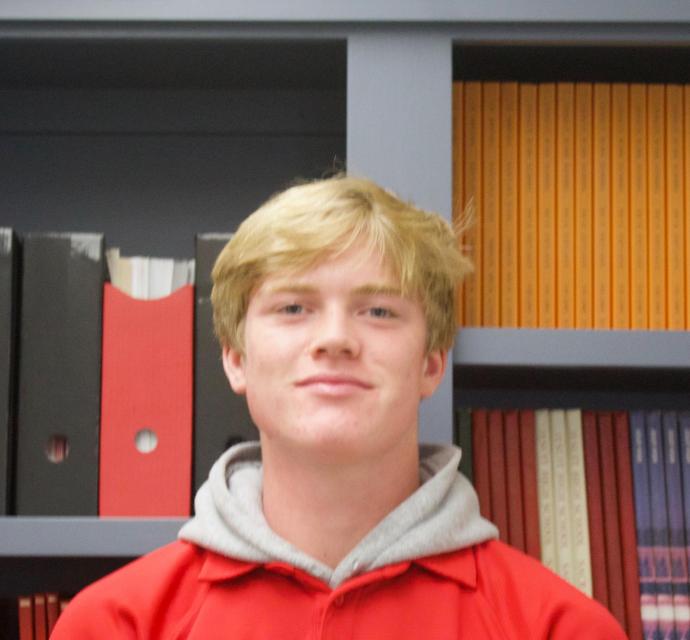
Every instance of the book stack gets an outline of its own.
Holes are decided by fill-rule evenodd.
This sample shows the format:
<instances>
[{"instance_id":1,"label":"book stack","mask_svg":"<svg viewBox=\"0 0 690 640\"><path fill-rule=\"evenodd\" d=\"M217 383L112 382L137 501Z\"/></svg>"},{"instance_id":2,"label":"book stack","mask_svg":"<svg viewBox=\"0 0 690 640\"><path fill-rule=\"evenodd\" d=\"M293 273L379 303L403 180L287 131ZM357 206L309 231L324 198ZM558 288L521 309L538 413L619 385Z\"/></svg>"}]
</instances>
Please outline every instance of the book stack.
<instances>
[{"instance_id":1,"label":"book stack","mask_svg":"<svg viewBox=\"0 0 690 640\"><path fill-rule=\"evenodd\" d=\"M59 616L70 601L54 593L36 593L31 595L21 596L17 598L18 616L18 640L48 640Z\"/></svg>"},{"instance_id":2,"label":"book stack","mask_svg":"<svg viewBox=\"0 0 690 640\"><path fill-rule=\"evenodd\" d=\"M684 186L690 179L690 85L579 83L457 82L453 87L454 147L454 217L459 220L471 202L475 222L467 228L462 241L476 268L463 287L458 323L465 326L546 328L683 330L690 328L690 293L684 282L690 268L690 196Z\"/></svg>"},{"instance_id":3,"label":"book stack","mask_svg":"<svg viewBox=\"0 0 690 640\"><path fill-rule=\"evenodd\" d=\"M481 513L497 525L501 539L535 557L572 584L607 607L633 639L690 638L690 584L688 568L690 564L690 412L660 411L595 411L576 409L503 410L478 408L458 410L455 439L464 452L460 470L471 478L478 493Z\"/></svg>"}]
</instances>

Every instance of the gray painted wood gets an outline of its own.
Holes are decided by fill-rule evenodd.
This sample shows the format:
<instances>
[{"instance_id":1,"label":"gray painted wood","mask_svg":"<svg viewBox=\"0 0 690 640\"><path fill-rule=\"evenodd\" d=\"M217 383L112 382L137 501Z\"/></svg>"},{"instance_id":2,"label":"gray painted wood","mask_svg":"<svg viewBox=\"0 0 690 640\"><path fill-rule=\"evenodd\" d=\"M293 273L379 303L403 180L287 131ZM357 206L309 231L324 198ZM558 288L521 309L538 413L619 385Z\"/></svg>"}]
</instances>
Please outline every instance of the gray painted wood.
<instances>
[{"instance_id":1,"label":"gray painted wood","mask_svg":"<svg viewBox=\"0 0 690 640\"><path fill-rule=\"evenodd\" d=\"M347 163L349 173L367 176L421 207L439 212L447 218L451 215L451 151L452 136L451 111L452 47L450 38L430 34L402 35L390 34L384 38L373 33L355 35L348 39L347 86ZM434 396L423 403L420 412L420 440L432 442L450 442L452 438L452 375L450 366L445 380Z\"/></svg>"}]
</instances>

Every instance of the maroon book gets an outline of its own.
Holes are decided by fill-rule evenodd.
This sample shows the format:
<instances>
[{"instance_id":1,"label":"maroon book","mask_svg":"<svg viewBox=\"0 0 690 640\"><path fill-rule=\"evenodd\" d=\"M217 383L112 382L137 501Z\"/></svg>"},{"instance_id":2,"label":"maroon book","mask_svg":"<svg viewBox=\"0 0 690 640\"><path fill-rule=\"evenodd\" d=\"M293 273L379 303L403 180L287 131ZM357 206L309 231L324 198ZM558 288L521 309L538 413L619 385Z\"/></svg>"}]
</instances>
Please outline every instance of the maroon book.
<instances>
[{"instance_id":1,"label":"maroon book","mask_svg":"<svg viewBox=\"0 0 690 640\"><path fill-rule=\"evenodd\" d=\"M508 530L508 539L510 544L524 552L526 548L524 524L524 514L522 468L521 469L519 415L517 410L509 410L504 412L504 431L507 480Z\"/></svg>"},{"instance_id":2,"label":"maroon book","mask_svg":"<svg viewBox=\"0 0 690 640\"><path fill-rule=\"evenodd\" d=\"M489 410L488 419L489 450L490 468L490 489L493 520L499 530L500 539L509 543L508 507L507 502L506 463L503 416L501 410Z\"/></svg>"},{"instance_id":3,"label":"maroon book","mask_svg":"<svg viewBox=\"0 0 690 640\"><path fill-rule=\"evenodd\" d=\"M596 414L591 411L583 411L582 415L585 468L590 546L590 552L592 569L593 597L607 608L609 604L604 533L603 498Z\"/></svg>"},{"instance_id":4,"label":"maroon book","mask_svg":"<svg viewBox=\"0 0 690 640\"><path fill-rule=\"evenodd\" d=\"M521 410L519 414L521 466L522 472L523 508L526 552L537 560L541 560L541 547L540 540L536 451L535 415L534 410Z\"/></svg>"},{"instance_id":5,"label":"maroon book","mask_svg":"<svg viewBox=\"0 0 690 640\"><path fill-rule=\"evenodd\" d=\"M474 486L478 496L481 514L490 521L493 517L491 507L490 484L490 472L488 430L488 417L486 409L477 409L472 411L472 438L473 456Z\"/></svg>"}]
</instances>

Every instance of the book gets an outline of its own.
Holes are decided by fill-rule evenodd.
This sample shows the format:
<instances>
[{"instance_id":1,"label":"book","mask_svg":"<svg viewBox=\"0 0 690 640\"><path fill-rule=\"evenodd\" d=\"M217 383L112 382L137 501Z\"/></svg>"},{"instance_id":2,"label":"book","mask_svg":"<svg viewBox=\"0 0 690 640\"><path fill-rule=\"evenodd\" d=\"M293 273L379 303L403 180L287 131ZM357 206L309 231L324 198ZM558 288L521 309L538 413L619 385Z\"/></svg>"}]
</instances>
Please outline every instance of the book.
<instances>
[{"instance_id":1,"label":"book","mask_svg":"<svg viewBox=\"0 0 690 640\"><path fill-rule=\"evenodd\" d=\"M684 330L686 326L685 309L687 292L685 266L685 250L686 216L684 208L684 195L685 185L684 181L683 116L683 90L681 85L666 85L665 120L666 182L665 186L666 204L666 264L665 268L667 280L667 328L671 330Z\"/></svg>"},{"instance_id":2,"label":"book","mask_svg":"<svg viewBox=\"0 0 690 640\"><path fill-rule=\"evenodd\" d=\"M611 117L611 96L610 85L603 83L595 83L593 90L593 220L593 256L594 260L593 275L594 288L593 293L594 329L611 329Z\"/></svg>"},{"instance_id":3,"label":"book","mask_svg":"<svg viewBox=\"0 0 690 640\"><path fill-rule=\"evenodd\" d=\"M461 459L459 465L459 471L472 482L474 477L473 470L472 430L472 418L471 411L466 408L461 408L456 411L456 416L453 442L461 449Z\"/></svg>"},{"instance_id":4,"label":"book","mask_svg":"<svg viewBox=\"0 0 690 640\"><path fill-rule=\"evenodd\" d=\"M553 571L558 572L557 542L555 524L554 486L552 458L551 431L549 413L546 409L535 410L536 457L537 461L537 479L539 510L539 531L542 563Z\"/></svg>"},{"instance_id":5,"label":"book","mask_svg":"<svg viewBox=\"0 0 690 640\"><path fill-rule=\"evenodd\" d=\"M47 619L45 594L41 593L35 593L33 597L34 629L34 640L47 640Z\"/></svg>"},{"instance_id":6,"label":"book","mask_svg":"<svg viewBox=\"0 0 690 640\"><path fill-rule=\"evenodd\" d=\"M501 195L500 186L500 85L496 82L485 82L482 86L482 197L479 220L481 225L482 259L481 297L482 311L482 327L500 327L500 303L501 299L500 282Z\"/></svg>"},{"instance_id":7,"label":"book","mask_svg":"<svg viewBox=\"0 0 690 640\"><path fill-rule=\"evenodd\" d=\"M629 173L630 169L629 146L629 90L627 84L617 83L612 85L611 96L611 232L612 240L611 244L612 286L611 327L615 329L630 329L630 323L630 239L629 235L630 219L630 209L629 204L630 196Z\"/></svg>"},{"instance_id":8,"label":"book","mask_svg":"<svg viewBox=\"0 0 690 640\"><path fill-rule=\"evenodd\" d=\"M519 236L518 181L519 177L518 156L518 121L519 103L518 84L513 82L500 83L500 280L499 284L500 302L500 327L519 327L519 284L518 280L519 270Z\"/></svg>"},{"instance_id":9,"label":"book","mask_svg":"<svg viewBox=\"0 0 690 640\"><path fill-rule=\"evenodd\" d=\"M640 575L637 552L638 546L635 523L634 502L634 495L631 462L632 457L630 428L628 414L622 411L618 411L613 414L616 473L616 479L620 497L619 504L619 521L621 536L621 547L623 563L623 571L624 591L626 607L626 628L629 637L641 639L643 635L640 607L641 598L639 582Z\"/></svg>"},{"instance_id":10,"label":"book","mask_svg":"<svg viewBox=\"0 0 690 640\"><path fill-rule=\"evenodd\" d=\"M104 292L103 319L102 405L100 451L99 516L189 516L191 501L193 365L193 287L188 284L167 297L151 300L135 299L106 283Z\"/></svg>"},{"instance_id":11,"label":"book","mask_svg":"<svg viewBox=\"0 0 690 640\"><path fill-rule=\"evenodd\" d=\"M544 328L556 328L557 318L557 299L556 278L557 274L556 251L556 94L555 85L551 83L538 84L538 259L538 305L539 313L538 326Z\"/></svg>"},{"instance_id":12,"label":"book","mask_svg":"<svg viewBox=\"0 0 690 640\"><path fill-rule=\"evenodd\" d=\"M574 585L576 581L574 569L574 554L570 502L570 483L568 459L568 443L565 411L561 409L550 410L551 445L553 484L553 495L557 569L557 573L566 580Z\"/></svg>"},{"instance_id":13,"label":"book","mask_svg":"<svg viewBox=\"0 0 690 640\"><path fill-rule=\"evenodd\" d=\"M525 540L525 549L528 554L537 559L541 559L541 550L539 520L539 501L537 493L537 464L535 422L535 412L531 410L520 410L519 415L521 472L523 493L523 505Z\"/></svg>"},{"instance_id":14,"label":"book","mask_svg":"<svg viewBox=\"0 0 690 640\"><path fill-rule=\"evenodd\" d=\"M621 539L619 517L619 503L620 489L617 484L616 471L613 416L611 412L597 412L597 423L601 464L604 531L609 602L609 609L624 628L626 623L626 607L623 580L623 561L621 549Z\"/></svg>"},{"instance_id":15,"label":"book","mask_svg":"<svg viewBox=\"0 0 690 640\"><path fill-rule=\"evenodd\" d=\"M679 442L679 455L681 471L683 506L682 511L685 542L686 558L686 564L690 571L690 412L681 410L678 414Z\"/></svg>"},{"instance_id":16,"label":"book","mask_svg":"<svg viewBox=\"0 0 690 640\"><path fill-rule=\"evenodd\" d=\"M46 600L46 612L48 636L49 638L60 614L59 601L59 594L51 592L45 594Z\"/></svg>"},{"instance_id":17,"label":"book","mask_svg":"<svg viewBox=\"0 0 690 640\"><path fill-rule=\"evenodd\" d=\"M18 615L18 621L19 625L18 632L18 640L34 640L34 625L33 600L31 596L22 596L17 597Z\"/></svg>"},{"instance_id":18,"label":"book","mask_svg":"<svg viewBox=\"0 0 690 640\"><path fill-rule=\"evenodd\" d=\"M465 207L463 174L464 128L464 82L453 82L452 89L452 191L452 215L454 224L464 217ZM456 293L456 325L460 326L464 323L463 287L461 283ZM464 233L459 236L460 247L464 252Z\"/></svg>"},{"instance_id":19,"label":"book","mask_svg":"<svg viewBox=\"0 0 690 640\"><path fill-rule=\"evenodd\" d=\"M507 493L507 486L504 425L502 411L498 409L490 409L488 413L488 434L490 487L492 518L493 522L498 527L500 539L508 543L509 535Z\"/></svg>"},{"instance_id":20,"label":"book","mask_svg":"<svg viewBox=\"0 0 690 640\"><path fill-rule=\"evenodd\" d=\"M593 325L593 248L592 209L593 205L592 124L592 83L576 83L575 88L575 178L575 258L576 264L575 287L575 323L577 329L591 329Z\"/></svg>"},{"instance_id":21,"label":"book","mask_svg":"<svg viewBox=\"0 0 690 640\"><path fill-rule=\"evenodd\" d=\"M465 82L464 88L463 164L464 169L463 182L464 209L469 203L473 203L475 214L474 222L466 231L463 237L464 247L474 266L473 272L463 281L463 313L465 326L482 326L482 220L481 215L483 203L482 183L483 179L482 152L482 85L478 82Z\"/></svg>"},{"instance_id":22,"label":"book","mask_svg":"<svg viewBox=\"0 0 690 640\"><path fill-rule=\"evenodd\" d=\"M632 411L630 415L631 451L631 464L634 493L635 519L637 538L637 553L639 573L640 608L643 636L646 640L656 640L659 629L659 615L657 601L654 554L654 547L649 470L649 452L647 437L645 414L641 411Z\"/></svg>"},{"instance_id":23,"label":"book","mask_svg":"<svg viewBox=\"0 0 690 640\"><path fill-rule=\"evenodd\" d=\"M503 411L505 454L506 486L506 493L508 516L508 543L524 552L526 551L524 506L523 499L521 452L521 441L520 436L519 413L516 409Z\"/></svg>"},{"instance_id":24,"label":"book","mask_svg":"<svg viewBox=\"0 0 690 640\"><path fill-rule=\"evenodd\" d=\"M570 409L565 411L568 469L569 509L572 545L573 571L573 584L587 595L592 597L592 576L586 489L582 426L582 415L580 409Z\"/></svg>"},{"instance_id":25,"label":"book","mask_svg":"<svg viewBox=\"0 0 690 640\"><path fill-rule=\"evenodd\" d=\"M490 464L488 431L488 413L486 409L473 409L472 414L472 440L473 458L474 486L477 493L481 514L489 520L493 520L491 500Z\"/></svg>"},{"instance_id":26,"label":"book","mask_svg":"<svg viewBox=\"0 0 690 640\"><path fill-rule=\"evenodd\" d=\"M103 285L105 270L102 234L50 234L30 233L23 238L22 304L19 334L19 357L17 420L16 509L18 515L96 515L98 511L98 459Z\"/></svg>"},{"instance_id":27,"label":"book","mask_svg":"<svg viewBox=\"0 0 690 640\"><path fill-rule=\"evenodd\" d=\"M537 84L519 84L519 187L518 191L519 213L519 326L526 328L536 328L538 324L538 187L537 179L538 155Z\"/></svg>"},{"instance_id":28,"label":"book","mask_svg":"<svg viewBox=\"0 0 690 640\"><path fill-rule=\"evenodd\" d=\"M647 154L648 212L648 270L649 292L648 302L649 314L649 328L657 330L667 329L666 298L667 277L666 268L666 213L665 190L666 161L665 146L665 85L651 84L647 88L647 114L648 150Z\"/></svg>"},{"instance_id":29,"label":"book","mask_svg":"<svg viewBox=\"0 0 690 640\"><path fill-rule=\"evenodd\" d=\"M684 184L690 184L690 83L683 86L683 92L684 98L683 102L684 106L683 118L684 128L683 144L684 150L684 169L683 176ZM690 235L686 228L685 241L685 268L687 277L690 278ZM690 329L690 295L686 294L685 302L686 308L686 329ZM686 188L684 202L686 214L690 211L690 189ZM686 227L690 224L690 220L686 217L685 221Z\"/></svg>"},{"instance_id":30,"label":"book","mask_svg":"<svg viewBox=\"0 0 690 640\"><path fill-rule=\"evenodd\" d=\"M597 419L596 414L592 411L583 411L582 416L583 443L587 489L587 502L592 580L592 596L603 605L608 608L609 604L604 528L602 478L602 473L599 449Z\"/></svg>"},{"instance_id":31,"label":"book","mask_svg":"<svg viewBox=\"0 0 690 640\"><path fill-rule=\"evenodd\" d=\"M16 235L11 229L0 227L0 412L0 515L12 513L14 464L16 393L17 329L19 317L19 293L18 280L19 246Z\"/></svg>"},{"instance_id":32,"label":"book","mask_svg":"<svg viewBox=\"0 0 690 640\"><path fill-rule=\"evenodd\" d=\"M224 373L221 358L221 348L213 330L213 311L210 297L212 288L211 271L217 256L230 238L230 234L206 234L197 234L195 241L195 258L196 262L195 279L194 374L194 423L193 446L193 475L195 493L206 479L212 465L222 452L234 444L258 438L258 432L250 416L245 396L238 395L232 390Z\"/></svg>"},{"instance_id":33,"label":"book","mask_svg":"<svg viewBox=\"0 0 690 640\"><path fill-rule=\"evenodd\" d=\"M661 415L663 435L664 462L663 460L667 502L669 551L670 555L670 578L672 591L675 638L686 638L690 632L690 605L688 589L688 571L684 525L681 468L678 433L678 424L676 413L672 411L664 411Z\"/></svg>"},{"instance_id":34,"label":"book","mask_svg":"<svg viewBox=\"0 0 690 640\"><path fill-rule=\"evenodd\" d=\"M557 84L557 126L556 163L557 185L556 212L557 312L557 327L571 329L576 327L575 316L575 172L574 166L575 150L575 93L574 84L561 82Z\"/></svg>"},{"instance_id":35,"label":"book","mask_svg":"<svg viewBox=\"0 0 690 640\"><path fill-rule=\"evenodd\" d=\"M629 180L630 194L630 263L631 329L645 329L649 328L648 285L648 231L647 146L647 94L646 85L633 83L630 87L630 176Z\"/></svg>"},{"instance_id":36,"label":"book","mask_svg":"<svg viewBox=\"0 0 690 640\"><path fill-rule=\"evenodd\" d=\"M668 523L668 507L664 466L664 447L662 433L662 420L660 411L648 411L646 415L645 424L648 450L651 517L655 583L659 630L662 638L670 638L674 633L675 622L674 617L670 545Z\"/></svg>"}]
</instances>

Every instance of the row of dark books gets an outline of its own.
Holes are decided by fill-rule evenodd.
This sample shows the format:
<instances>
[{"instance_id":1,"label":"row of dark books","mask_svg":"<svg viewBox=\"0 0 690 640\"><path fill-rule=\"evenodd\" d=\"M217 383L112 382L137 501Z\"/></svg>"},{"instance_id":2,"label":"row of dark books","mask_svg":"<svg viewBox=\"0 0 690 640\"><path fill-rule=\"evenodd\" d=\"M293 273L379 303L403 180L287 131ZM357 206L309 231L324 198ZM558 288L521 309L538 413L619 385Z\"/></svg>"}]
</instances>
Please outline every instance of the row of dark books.
<instances>
[{"instance_id":1,"label":"row of dark books","mask_svg":"<svg viewBox=\"0 0 690 640\"><path fill-rule=\"evenodd\" d=\"M460 469L474 481L483 514L497 524L501 539L535 557L612 612L633 640L684 640L690 637L690 584L688 566L690 559L690 411L592 411L576 409L526 410L475 409L459 411L455 437L465 453Z\"/></svg>"},{"instance_id":2,"label":"row of dark books","mask_svg":"<svg viewBox=\"0 0 690 640\"><path fill-rule=\"evenodd\" d=\"M55 624L67 605L69 600L59 594L52 592L48 593L37 593L19 596L16 603L17 609L16 613L16 634L12 634L19 640L48 640ZM14 629L7 631L15 631Z\"/></svg>"},{"instance_id":3,"label":"row of dark books","mask_svg":"<svg viewBox=\"0 0 690 640\"><path fill-rule=\"evenodd\" d=\"M219 345L213 334L210 271L229 234L197 235L195 261L163 264L163 271L179 284L193 273L193 284L183 284L170 294L164 293L150 261L137 259L116 270L106 256L104 236L97 234L14 233L5 228L0 233L0 514L43 515L188 516L194 491L204 481L214 460L230 443L257 438L244 399L232 393L222 370ZM111 276L120 283L129 277L134 288L126 292L110 283ZM142 300L136 293L144 289L162 297Z\"/></svg>"}]
</instances>

